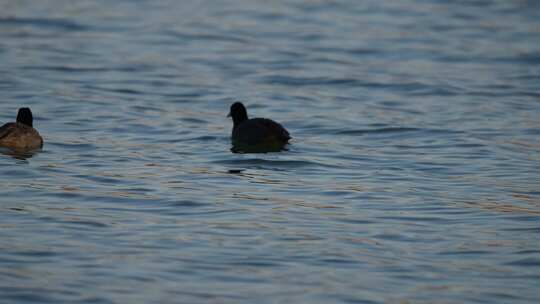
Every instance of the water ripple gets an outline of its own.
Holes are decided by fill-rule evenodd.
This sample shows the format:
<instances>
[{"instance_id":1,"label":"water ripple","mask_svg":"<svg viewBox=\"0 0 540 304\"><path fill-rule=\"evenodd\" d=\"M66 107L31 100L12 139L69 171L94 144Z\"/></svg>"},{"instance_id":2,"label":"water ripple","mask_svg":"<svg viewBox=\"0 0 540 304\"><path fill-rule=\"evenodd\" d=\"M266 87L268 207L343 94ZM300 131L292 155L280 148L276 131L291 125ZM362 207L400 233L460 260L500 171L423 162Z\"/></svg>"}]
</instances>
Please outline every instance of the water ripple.
<instances>
[{"instance_id":1,"label":"water ripple","mask_svg":"<svg viewBox=\"0 0 540 304\"><path fill-rule=\"evenodd\" d=\"M38 28L47 28L54 29L60 31L86 31L92 29L85 25L80 24L67 19L40 18L33 18L11 17L0 17L0 26L12 26L32 26Z\"/></svg>"}]
</instances>

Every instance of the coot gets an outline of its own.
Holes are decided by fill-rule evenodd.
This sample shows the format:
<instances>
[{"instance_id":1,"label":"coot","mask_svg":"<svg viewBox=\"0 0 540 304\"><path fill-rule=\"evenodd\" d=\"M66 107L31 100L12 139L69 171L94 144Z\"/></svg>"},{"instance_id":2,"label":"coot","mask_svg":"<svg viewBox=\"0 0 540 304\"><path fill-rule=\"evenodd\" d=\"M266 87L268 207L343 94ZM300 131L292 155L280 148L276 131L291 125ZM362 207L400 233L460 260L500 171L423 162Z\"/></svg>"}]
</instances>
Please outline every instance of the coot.
<instances>
[{"instance_id":1,"label":"coot","mask_svg":"<svg viewBox=\"0 0 540 304\"><path fill-rule=\"evenodd\" d=\"M233 121L232 139L233 145L233 152L274 152L283 150L285 146L291 138L289 132L280 124L270 119L262 118L255 118L249 119L247 113L245 106L240 102L236 102L231 105L228 117L232 117Z\"/></svg>"}]
</instances>

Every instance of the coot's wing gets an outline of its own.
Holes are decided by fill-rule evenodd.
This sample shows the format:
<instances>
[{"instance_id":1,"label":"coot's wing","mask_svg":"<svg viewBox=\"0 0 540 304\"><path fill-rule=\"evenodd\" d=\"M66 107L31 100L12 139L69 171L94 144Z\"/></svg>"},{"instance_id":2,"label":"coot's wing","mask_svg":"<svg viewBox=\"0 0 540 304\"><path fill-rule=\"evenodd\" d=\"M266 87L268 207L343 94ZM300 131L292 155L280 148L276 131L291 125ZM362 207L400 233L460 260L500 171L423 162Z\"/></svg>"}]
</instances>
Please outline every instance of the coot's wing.
<instances>
[{"instance_id":1,"label":"coot's wing","mask_svg":"<svg viewBox=\"0 0 540 304\"><path fill-rule=\"evenodd\" d=\"M285 144L291 138L288 132L278 123L269 119L259 118L255 118L245 121L235 128L233 130L232 135L232 139L236 141L248 144L268 143L271 142Z\"/></svg>"},{"instance_id":2,"label":"coot's wing","mask_svg":"<svg viewBox=\"0 0 540 304\"><path fill-rule=\"evenodd\" d=\"M270 119L266 119L262 118L260 119L256 119L260 122L259 123L263 125L266 130L267 134L271 137L274 137L284 142L287 142L291 137L288 131L280 124Z\"/></svg>"}]
</instances>

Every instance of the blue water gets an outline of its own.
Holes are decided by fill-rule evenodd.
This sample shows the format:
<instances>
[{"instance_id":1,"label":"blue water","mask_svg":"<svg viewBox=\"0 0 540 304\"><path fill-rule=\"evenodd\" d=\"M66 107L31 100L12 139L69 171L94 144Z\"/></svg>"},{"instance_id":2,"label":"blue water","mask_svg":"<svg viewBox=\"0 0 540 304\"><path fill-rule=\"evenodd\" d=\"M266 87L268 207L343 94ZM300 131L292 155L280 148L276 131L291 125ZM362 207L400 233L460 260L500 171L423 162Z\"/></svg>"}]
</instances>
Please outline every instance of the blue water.
<instances>
[{"instance_id":1,"label":"blue water","mask_svg":"<svg viewBox=\"0 0 540 304\"><path fill-rule=\"evenodd\" d=\"M244 1L0 1L0 122L13 121L18 107L30 106L45 143L43 151L22 157L2 151L0 165L0 303L536 303L540 296L540 1L450 1L409 0L399 1ZM231 121L225 117L232 101L243 100L251 116L269 117L283 124L294 138L287 152L262 154L231 154Z\"/></svg>"}]
</instances>

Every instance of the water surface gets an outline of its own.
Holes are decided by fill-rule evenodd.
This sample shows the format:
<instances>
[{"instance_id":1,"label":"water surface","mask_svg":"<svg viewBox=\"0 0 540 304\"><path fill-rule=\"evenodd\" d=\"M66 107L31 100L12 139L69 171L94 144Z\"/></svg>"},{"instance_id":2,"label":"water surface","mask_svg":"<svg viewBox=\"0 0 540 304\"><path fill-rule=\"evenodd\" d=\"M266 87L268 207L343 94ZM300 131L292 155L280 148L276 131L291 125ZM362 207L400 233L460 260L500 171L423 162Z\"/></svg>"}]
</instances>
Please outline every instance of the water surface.
<instances>
[{"instance_id":1,"label":"water surface","mask_svg":"<svg viewBox=\"0 0 540 304\"><path fill-rule=\"evenodd\" d=\"M540 7L536 1L362 1L282 1L270 4L233 1L85 1L11 1L0 3L0 122L13 121L19 106L30 106L45 143L43 151L22 157L0 153L0 295L4 302L17 303L535 303L540 297L540 138ZM294 138L287 152L262 154L234 154L230 152L231 121L226 118L231 102L243 100L252 116L270 117L285 125Z\"/></svg>"}]
</instances>

